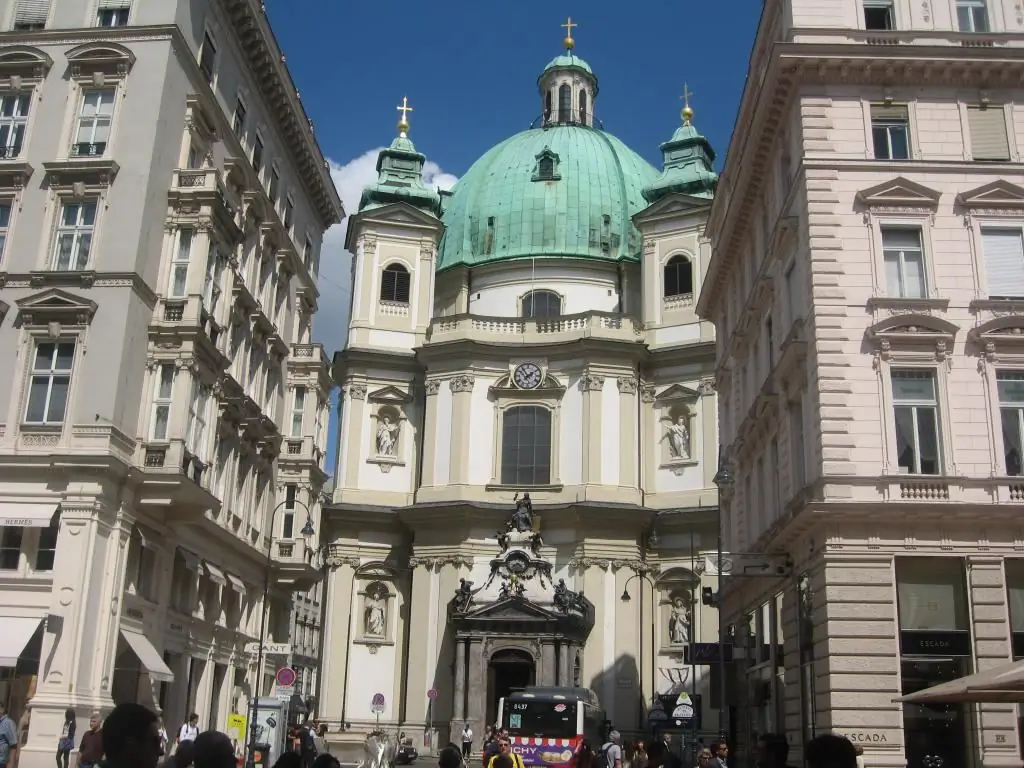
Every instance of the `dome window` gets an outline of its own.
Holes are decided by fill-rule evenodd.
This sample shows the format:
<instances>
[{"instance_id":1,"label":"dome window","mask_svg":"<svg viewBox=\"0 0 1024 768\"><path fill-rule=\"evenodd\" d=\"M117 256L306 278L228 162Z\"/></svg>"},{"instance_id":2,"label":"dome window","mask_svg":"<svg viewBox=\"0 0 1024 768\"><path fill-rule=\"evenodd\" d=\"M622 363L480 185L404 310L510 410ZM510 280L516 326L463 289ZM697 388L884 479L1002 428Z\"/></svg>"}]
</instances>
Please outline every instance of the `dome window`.
<instances>
[{"instance_id":1,"label":"dome window","mask_svg":"<svg viewBox=\"0 0 1024 768\"><path fill-rule=\"evenodd\" d=\"M589 124L587 112L587 94L585 90L582 90L579 95L579 122L584 125Z\"/></svg>"},{"instance_id":2,"label":"dome window","mask_svg":"<svg viewBox=\"0 0 1024 768\"><path fill-rule=\"evenodd\" d=\"M558 95L558 123L567 123L572 121L572 98L571 87L567 84L563 84L559 86Z\"/></svg>"},{"instance_id":3,"label":"dome window","mask_svg":"<svg viewBox=\"0 0 1024 768\"><path fill-rule=\"evenodd\" d=\"M664 298L682 297L693 294L693 275L691 262L685 255L676 255L669 259L664 268Z\"/></svg>"},{"instance_id":4,"label":"dome window","mask_svg":"<svg viewBox=\"0 0 1024 768\"><path fill-rule=\"evenodd\" d=\"M533 181L551 181L559 179L558 170L559 156L546 147L536 157L537 163L532 178Z\"/></svg>"},{"instance_id":5,"label":"dome window","mask_svg":"<svg viewBox=\"0 0 1024 768\"><path fill-rule=\"evenodd\" d=\"M562 313L561 298L557 293L547 290L535 290L524 295L522 299L522 318L537 319L560 316Z\"/></svg>"},{"instance_id":6,"label":"dome window","mask_svg":"<svg viewBox=\"0 0 1024 768\"><path fill-rule=\"evenodd\" d=\"M552 106L552 94L550 90L548 90L545 95L544 120L545 124L551 120Z\"/></svg>"},{"instance_id":7,"label":"dome window","mask_svg":"<svg viewBox=\"0 0 1024 768\"><path fill-rule=\"evenodd\" d=\"M404 304L409 304L410 296L410 272L402 265L395 262L383 268L380 292L380 301Z\"/></svg>"}]
</instances>

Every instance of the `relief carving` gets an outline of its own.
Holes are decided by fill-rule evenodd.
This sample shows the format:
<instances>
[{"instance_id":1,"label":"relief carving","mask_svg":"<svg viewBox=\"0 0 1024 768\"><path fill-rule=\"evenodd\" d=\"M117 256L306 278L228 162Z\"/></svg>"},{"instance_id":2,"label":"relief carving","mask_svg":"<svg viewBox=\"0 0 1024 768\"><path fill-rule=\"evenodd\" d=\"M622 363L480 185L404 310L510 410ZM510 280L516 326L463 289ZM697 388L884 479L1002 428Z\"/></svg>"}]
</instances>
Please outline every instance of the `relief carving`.
<instances>
[{"instance_id":1,"label":"relief carving","mask_svg":"<svg viewBox=\"0 0 1024 768\"><path fill-rule=\"evenodd\" d=\"M440 388L441 381L436 379L431 379L426 381L424 387L426 395L436 395Z\"/></svg>"},{"instance_id":2,"label":"relief carving","mask_svg":"<svg viewBox=\"0 0 1024 768\"><path fill-rule=\"evenodd\" d=\"M637 389L637 380L633 377L619 377L617 380L617 384L619 392L625 394L635 394Z\"/></svg>"},{"instance_id":3,"label":"relief carving","mask_svg":"<svg viewBox=\"0 0 1024 768\"><path fill-rule=\"evenodd\" d=\"M605 377L600 375L589 373L585 373L580 380L580 387L582 391L599 391L603 388Z\"/></svg>"},{"instance_id":4,"label":"relief carving","mask_svg":"<svg viewBox=\"0 0 1024 768\"><path fill-rule=\"evenodd\" d=\"M351 399L358 400L366 400L367 389L366 385L362 384L351 384L347 389Z\"/></svg>"},{"instance_id":5,"label":"relief carving","mask_svg":"<svg viewBox=\"0 0 1024 768\"><path fill-rule=\"evenodd\" d=\"M475 383L475 379L472 375L466 374L461 374L450 379L449 384L450 388L453 393L471 392Z\"/></svg>"}]
</instances>

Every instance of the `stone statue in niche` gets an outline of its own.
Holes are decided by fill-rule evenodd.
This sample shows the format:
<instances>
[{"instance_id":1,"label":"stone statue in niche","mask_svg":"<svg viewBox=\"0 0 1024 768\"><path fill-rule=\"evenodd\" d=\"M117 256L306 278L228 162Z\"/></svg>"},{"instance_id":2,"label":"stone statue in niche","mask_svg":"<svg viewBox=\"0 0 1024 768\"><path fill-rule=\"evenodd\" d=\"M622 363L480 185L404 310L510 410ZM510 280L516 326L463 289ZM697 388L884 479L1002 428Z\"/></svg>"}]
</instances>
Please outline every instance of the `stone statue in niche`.
<instances>
[{"instance_id":1,"label":"stone statue in niche","mask_svg":"<svg viewBox=\"0 0 1024 768\"><path fill-rule=\"evenodd\" d=\"M378 417L378 426L376 434L376 447L378 455L388 457L395 457L397 452L397 445L399 430L399 424L394 422L391 412L381 412Z\"/></svg>"},{"instance_id":2,"label":"stone statue in niche","mask_svg":"<svg viewBox=\"0 0 1024 768\"><path fill-rule=\"evenodd\" d=\"M691 458L690 443L689 414L687 410L674 415L667 428L665 437L668 441L671 458L675 460L687 460Z\"/></svg>"},{"instance_id":3,"label":"stone statue in niche","mask_svg":"<svg viewBox=\"0 0 1024 768\"><path fill-rule=\"evenodd\" d=\"M689 643L689 626L690 620L688 607L682 597L676 597L672 603L672 607L668 626L670 643L674 645L682 645Z\"/></svg>"},{"instance_id":4,"label":"stone statue in niche","mask_svg":"<svg viewBox=\"0 0 1024 768\"><path fill-rule=\"evenodd\" d=\"M381 637L385 636L386 626L387 592L382 584L376 583L366 591L364 613L364 634L368 636Z\"/></svg>"},{"instance_id":5,"label":"stone statue in niche","mask_svg":"<svg viewBox=\"0 0 1024 768\"><path fill-rule=\"evenodd\" d=\"M517 493L515 499L516 507L509 521L509 528L520 533L529 532L533 530L533 517L532 502L529 494L527 492L520 500Z\"/></svg>"}]
</instances>

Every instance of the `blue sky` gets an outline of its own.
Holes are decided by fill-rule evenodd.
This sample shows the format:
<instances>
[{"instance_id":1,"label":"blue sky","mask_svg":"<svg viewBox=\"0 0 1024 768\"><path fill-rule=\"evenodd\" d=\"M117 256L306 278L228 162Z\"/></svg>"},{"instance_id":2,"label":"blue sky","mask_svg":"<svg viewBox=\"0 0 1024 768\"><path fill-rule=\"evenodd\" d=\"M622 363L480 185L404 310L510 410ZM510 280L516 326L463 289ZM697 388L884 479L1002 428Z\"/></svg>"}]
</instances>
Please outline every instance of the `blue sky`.
<instances>
[{"instance_id":1,"label":"blue sky","mask_svg":"<svg viewBox=\"0 0 1024 768\"><path fill-rule=\"evenodd\" d=\"M410 137L430 161L426 174L431 182L450 187L490 146L527 127L541 112L535 81L546 63L561 52L566 16L575 22L576 53L589 62L600 80L595 112L607 129L659 168L662 162L657 144L668 139L678 123L684 82L690 86L696 126L708 136L719 155L716 165L720 171L727 150L762 0L721 0L709 3L662 0L562 0L503 0L399 0L389 3L364 0L265 0L266 9L347 209L354 213L362 186L373 179L376 152L395 137L396 107L406 95L412 108ZM322 260L320 307L313 334L332 352L344 344L348 305L350 256L343 251L343 224L326 235ZM330 451L332 455L335 428L332 424Z\"/></svg>"}]
</instances>

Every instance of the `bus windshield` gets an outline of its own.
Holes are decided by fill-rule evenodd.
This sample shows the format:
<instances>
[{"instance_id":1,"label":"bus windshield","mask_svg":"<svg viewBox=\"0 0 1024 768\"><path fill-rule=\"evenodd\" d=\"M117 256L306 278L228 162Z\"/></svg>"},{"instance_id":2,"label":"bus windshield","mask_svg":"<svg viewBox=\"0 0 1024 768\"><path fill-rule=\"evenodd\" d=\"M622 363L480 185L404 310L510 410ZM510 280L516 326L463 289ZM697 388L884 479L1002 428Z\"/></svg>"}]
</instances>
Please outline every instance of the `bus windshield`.
<instances>
[{"instance_id":1,"label":"bus windshield","mask_svg":"<svg viewBox=\"0 0 1024 768\"><path fill-rule=\"evenodd\" d=\"M577 702L558 700L554 701L532 700L534 701L505 701L504 725L512 736L537 737L569 739L578 735L577 720Z\"/></svg>"}]
</instances>

